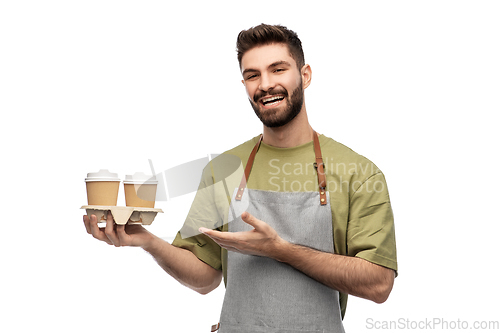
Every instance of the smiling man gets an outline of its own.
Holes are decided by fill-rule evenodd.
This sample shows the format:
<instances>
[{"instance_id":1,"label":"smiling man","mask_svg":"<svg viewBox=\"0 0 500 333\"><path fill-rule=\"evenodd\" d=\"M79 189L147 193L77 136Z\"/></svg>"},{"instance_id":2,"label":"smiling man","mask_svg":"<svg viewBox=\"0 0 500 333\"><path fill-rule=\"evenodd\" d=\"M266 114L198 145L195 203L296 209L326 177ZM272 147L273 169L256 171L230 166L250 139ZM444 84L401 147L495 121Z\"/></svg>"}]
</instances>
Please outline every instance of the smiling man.
<instances>
[{"instance_id":1,"label":"smiling man","mask_svg":"<svg viewBox=\"0 0 500 333\"><path fill-rule=\"evenodd\" d=\"M311 84L312 68L305 63L300 40L294 32L284 27L263 24L241 32L237 40L238 58L245 88L251 105L263 125L263 133L219 156L204 169L199 189L183 227L171 245L136 225L116 226L109 214L105 229L98 229L95 216L83 217L87 230L96 238L117 246L139 246L150 252L164 270L184 285L204 295L215 289L223 278L227 288L219 322L213 329L222 332L345 332L342 323L349 294L380 303L387 299L392 289L397 267L393 214L384 175L372 162L332 139L315 132L309 124L303 92ZM245 170L236 183L228 180L228 155L240 161Z\"/></svg>"},{"instance_id":2,"label":"smiling man","mask_svg":"<svg viewBox=\"0 0 500 333\"><path fill-rule=\"evenodd\" d=\"M289 58L287 45L267 45L254 48L246 52L244 64L242 69L242 73L244 78L242 81L246 86L249 96L250 103L256 114L265 126L270 128L281 127L287 124L297 116L301 111L304 104L304 93L302 83L302 75L300 75L298 65L293 64L285 60L274 61L262 69L255 66L266 64L263 59L268 59ZM305 71L310 69L308 66ZM291 90L291 94L287 93Z\"/></svg>"}]
</instances>

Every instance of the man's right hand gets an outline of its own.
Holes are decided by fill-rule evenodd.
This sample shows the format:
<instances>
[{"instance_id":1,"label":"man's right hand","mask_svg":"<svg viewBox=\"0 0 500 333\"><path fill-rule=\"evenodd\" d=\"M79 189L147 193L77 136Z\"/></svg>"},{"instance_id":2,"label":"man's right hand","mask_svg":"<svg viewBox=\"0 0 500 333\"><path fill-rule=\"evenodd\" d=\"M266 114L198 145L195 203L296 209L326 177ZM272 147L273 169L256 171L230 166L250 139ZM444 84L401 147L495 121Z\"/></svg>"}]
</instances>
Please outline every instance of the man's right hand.
<instances>
[{"instance_id":1,"label":"man's right hand","mask_svg":"<svg viewBox=\"0 0 500 333\"><path fill-rule=\"evenodd\" d=\"M83 219L87 233L91 234L95 238L106 243L117 247L124 246L132 246L141 247L153 256L159 265L170 275L184 285L202 294L206 294L214 289L220 284L223 275L221 270L217 270L200 260L191 251L174 246L150 233L141 225L116 225L110 212L108 212L105 228L99 228L97 221L97 217L94 215L89 216L85 215Z\"/></svg>"},{"instance_id":2,"label":"man's right hand","mask_svg":"<svg viewBox=\"0 0 500 333\"><path fill-rule=\"evenodd\" d=\"M131 246L144 247L153 240L154 236L141 225L136 224L130 225L119 225L115 224L111 213L108 212L105 228L99 228L96 215L88 216L84 214L83 219L87 233L93 235L93 237L108 244L118 247L123 246Z\"/></svg>"}]
</instances>

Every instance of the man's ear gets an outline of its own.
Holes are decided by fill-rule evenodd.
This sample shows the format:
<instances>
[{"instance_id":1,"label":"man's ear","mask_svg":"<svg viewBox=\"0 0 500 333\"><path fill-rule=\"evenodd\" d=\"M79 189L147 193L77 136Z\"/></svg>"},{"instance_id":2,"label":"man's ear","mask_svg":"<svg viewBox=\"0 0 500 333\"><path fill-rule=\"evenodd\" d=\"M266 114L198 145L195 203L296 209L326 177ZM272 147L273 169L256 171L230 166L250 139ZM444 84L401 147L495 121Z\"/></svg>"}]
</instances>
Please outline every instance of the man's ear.
<instances>
[{"instance_id":1,"label":"man's ear","mask_svg":"<svg viewBox=\"0 0 500 333\"><path fill-rule=\"evenodd\" d=\"M307 64L302 67L301 72L302 77L303 89L305 89L310 85L312 77L312 71L310 65Z\"/></svg>"}]
</instances>

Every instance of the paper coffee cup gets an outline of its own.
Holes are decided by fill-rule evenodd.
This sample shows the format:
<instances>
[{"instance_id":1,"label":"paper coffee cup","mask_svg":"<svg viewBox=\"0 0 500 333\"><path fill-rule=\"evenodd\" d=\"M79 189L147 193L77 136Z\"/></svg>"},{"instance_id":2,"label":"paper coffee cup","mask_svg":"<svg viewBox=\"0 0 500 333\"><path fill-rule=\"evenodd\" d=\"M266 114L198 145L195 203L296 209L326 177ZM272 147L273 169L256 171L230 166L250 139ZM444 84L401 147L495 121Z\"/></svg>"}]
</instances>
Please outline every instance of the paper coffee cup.
<instances>
[{"instance_id":1,"label":"paper coffee cup","mask_svg":"<svg viewBox=\"0 0 500 333\"><path fill-rule=\"evenodd\" d=\"M102 169L98 172L92 173L88 173L85 179L86 184L87 192L88 205L113 206L117 206L117 203L120 181L116 173L112 173L105 169Z\"/></svg>"},{"instance_id":2,"label":"paper coffee cup","mask_svg":"<svg viewBox=\"0 0 500 333\"><path fill-rule=\"evenodd\" d=\"M141 207L154 208L158 181L157 181L155 176L148 175L138 172L133 175L126 175L123 182L124 186L126 206L133 207Z\"/></svg>"}]
</instances>

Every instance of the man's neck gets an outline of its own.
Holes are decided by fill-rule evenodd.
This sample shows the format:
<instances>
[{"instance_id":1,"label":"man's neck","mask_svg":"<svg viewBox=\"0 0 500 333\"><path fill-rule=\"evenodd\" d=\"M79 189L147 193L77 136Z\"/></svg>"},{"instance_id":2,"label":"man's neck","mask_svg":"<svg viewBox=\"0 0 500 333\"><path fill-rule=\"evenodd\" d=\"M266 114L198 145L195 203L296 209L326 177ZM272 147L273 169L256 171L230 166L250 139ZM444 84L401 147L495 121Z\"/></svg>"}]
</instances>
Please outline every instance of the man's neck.
<instances>
[{"instance_id":1,"label":"man's neck","mask_svg":"<svg viewBox=\"0 0 500 333\"><path fill-rule=\"evenodd\" d=\"M309 142L313 140L313 130L308 121L306 110L304 108L294 119L284 126L271 128L264 126L263 133L263 143L276 147L283 148L289 148L298 146Z\"/></svg>"}]
</instances>

